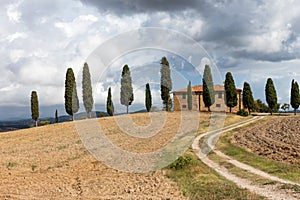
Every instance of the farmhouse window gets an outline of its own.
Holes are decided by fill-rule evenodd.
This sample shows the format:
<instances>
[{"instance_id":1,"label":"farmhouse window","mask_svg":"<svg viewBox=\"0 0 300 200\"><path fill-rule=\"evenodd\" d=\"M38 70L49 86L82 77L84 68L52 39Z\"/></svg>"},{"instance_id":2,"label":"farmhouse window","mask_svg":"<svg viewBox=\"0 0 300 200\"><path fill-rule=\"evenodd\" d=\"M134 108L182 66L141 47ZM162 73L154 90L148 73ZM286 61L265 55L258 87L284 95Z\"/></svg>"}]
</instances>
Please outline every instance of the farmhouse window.
<instances>
[{"instance_id":1,"label":"farmhouse window","mask_svg":"<svg viewBox=\"0 0 300 200\"><path fill-rule=\"evenodd\" d=\"M221 99L222 99L222 92L219 92L218 94L218 98Z\"/></svg>"}]
</instances>

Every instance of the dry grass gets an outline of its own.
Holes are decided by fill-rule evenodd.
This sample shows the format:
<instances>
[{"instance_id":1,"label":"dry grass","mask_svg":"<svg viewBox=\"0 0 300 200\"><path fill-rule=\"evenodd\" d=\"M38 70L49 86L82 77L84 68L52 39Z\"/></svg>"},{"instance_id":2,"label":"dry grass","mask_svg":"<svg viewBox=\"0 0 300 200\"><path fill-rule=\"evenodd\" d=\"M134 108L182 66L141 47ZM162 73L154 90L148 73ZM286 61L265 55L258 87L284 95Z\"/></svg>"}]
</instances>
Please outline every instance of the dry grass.
<instances>
[{"instance_id":1,"label":"dry grass","mask_svg":"<svg viewBox=\"0 0 300 200\"><path fill-rule=\"evenodd\" d=\"M94 159L87 151L83 145L78 135L74 123L72 122L23 130L0 134L0 150L1 154L0 167L0 175L1 179L0 190L0 199L72 199L76 198L87 199L172 199L184 199L180 190L174 182L164 176L162 171L152 172L141 174L131 174L117 171L108 167ZM109 118L99 119L99 123L105 123L111 126ZM128 140L123 140L125 144Z\"/></svg>"},{"instance_id":2,"label":"dry grass","mask_svg":"<svg viewBox=\"0 0 300 200\"><path fill-rule=\"evenodd\" d=\"M179 113L168 113L168 115L162 115L158 114L153 117L160 118L162 119L155 123L160 124L162 128L156 129L151 129L152 124L151 119L148 113L141 114L134 114L128 115L131 119L125 119L124 116L109 117L104 120L98 120L104 132L111 142L116 145L125 150L130 152L141 153L153 152L161 148L170 142L175 136L179 128L181 121ZM129 123L132 119L132 124ZM136 125L136 128L131 127Z\"/></svg>"},{"instance_id":3,"label":"dry grass","mask_svg":"<svg viewBox=\"0 0 300 200\"><path fill-rule=\"evenodd\" d=\"M249 197L249 193L236 187L215 174L199 161L197 165L193 165L188 171L183 170L182 173L187 173L185 184L181 185L182 179L169 179L164 175L164 171L151 172L143 174L131 174L118 171L110 168L96 160L86 149L79 137L74 122L40 127L0 134L0 150L1 154L0 165L0 199L72 199L76 198L85 199L184 199L183 192L191 197L199 197L204 193L208 198L210 192L217 191L217 194L209 196L213 199L220 197L230 198L230 192L226 192L227 188L231 190L233 195L235 191L238 197ZM182 124L180 112L167 113L162 122L162 128L153 131L153 135L149 135L142 130L152 123L157 123L146 113L128 115L132 123L142 127L132 135L123 129L130 126L119 125L122 121L115 120L118 117L106 117L98 120L106 135L114 144L128 151L142 153L155 151L170 142ZM196 120L200 128L194 134L199 134L208 130L209 126L216 126L220 116L201 113ZM225 124L229 124L246 119L235 115L228 115ZM193 123L187 119L184 124ZM190 189L186 191L187 183ZM139 135L148 137L135 137ZM206 183L209 187L203 187ZM180 181L176 185L175 181Z\"/></svg>"}]
</instances>

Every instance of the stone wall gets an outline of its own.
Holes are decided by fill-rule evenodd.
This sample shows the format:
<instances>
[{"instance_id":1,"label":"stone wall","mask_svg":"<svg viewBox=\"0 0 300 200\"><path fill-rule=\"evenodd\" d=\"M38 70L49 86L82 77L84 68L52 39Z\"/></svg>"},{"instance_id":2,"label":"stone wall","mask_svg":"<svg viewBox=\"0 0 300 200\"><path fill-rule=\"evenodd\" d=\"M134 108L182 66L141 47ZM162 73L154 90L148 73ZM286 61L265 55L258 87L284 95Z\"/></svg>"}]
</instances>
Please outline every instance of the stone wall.
<instances>
[{"instance_id":1,"label":"stone wall","mask_svg":"<svg viewBox=\"0 0 300 200\"><path fill-rule=\"evenodd\" d=\"M229 112L230 108L225 105L225 95L224 91L216 91L215 94L215 103L210 107L211 111L214 111L219 112L224 111ZM174 102L174 111L188 110L187 95L187 93L181 92L175 92L174 94L173 92ZM193 110L208 111L204 104L202 92L193 92L193 101L192 106L193 104ZM241 93L238 92L238 104L236 107L232 108L232 112L236 113L238 111L243 108L242 102L241 99ZM200 105L200 110L199 108Z\"/></svg>"}]
</instances>

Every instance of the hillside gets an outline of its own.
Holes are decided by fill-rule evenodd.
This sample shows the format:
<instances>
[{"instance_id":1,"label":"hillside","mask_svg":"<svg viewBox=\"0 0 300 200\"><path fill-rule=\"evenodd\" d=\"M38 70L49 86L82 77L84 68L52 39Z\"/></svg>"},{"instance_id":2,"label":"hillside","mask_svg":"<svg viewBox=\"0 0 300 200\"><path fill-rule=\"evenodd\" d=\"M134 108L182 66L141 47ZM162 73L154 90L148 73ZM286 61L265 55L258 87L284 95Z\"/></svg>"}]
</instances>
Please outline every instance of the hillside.
<instances>
[{"instance_id":1,"label":"hillside","mask_svg":"<svg viewBox=\"0 0 300 200\"><path fill-rule=\"evenodd\" d=\"M140 113L72 122L68 122L40 127L0 133L0 150L1 154L0 167L1 182L0 187L0 199L137 199L184 199L188 198L195 199L262 199L258 196L247 190L239 188L233 183L220 176L199 160L190 149L182 156L191 158L190 164L179 170L168 168L154 172L140 173L128 173L111 168L100 162L87 150L86 141L82 139L84 135L80 131L80 124L88 132L92 131L93 141L97 140L98 131L91 126L95 121L104 132L106 137L116 146L128 152L132 152L138 155L155 152L171 143L175 137L178 130L182 130L186 133L181 136L179 142L167 150L166 158L174 154L174 150L187 139L194 139L195 133L188 135L194 122L199 125L197 134L203 133L221 125L227 126L250 119L231 114L226 114L226 120L224 124L221 115L204 113L194 112L185 112L181 115L177 112L166 113L162 112L150 113ZM117 159L103 149L99 152L104 158ZM118 167L125 167L133 164L123 159ZM144 129L153 123L158 126L148 132ZM253 130L258 133L259 124L265 124L261 121ZM294 120L294 116L281 119ZM133 128L134 124L139 128Z\"/></svg>"},{"instance_id":2,"label":"hillside","mask_svg":"<svg viewBox=\"0 0 300 200\"><path fill-rule=\"evenodd\" d=\"M144 174L133 174L117 171L106 166L95 159L84 147L77 133L74 121L58 124L9 132L0 134L0 150L1 154L0 167L0 175L1 179L0 190L0 199L42 199L46 198L57 199L72 199L76 198L89 199L137 199L184 199L180 190L174 182L164 176L162 171L152 172ZM98 119L99 123L104 123L109 125L113 121L113 118ZM130 147L127 143L124 148ZM148 123L147 120L140 123Z\"/></svg>"}]
</instances>

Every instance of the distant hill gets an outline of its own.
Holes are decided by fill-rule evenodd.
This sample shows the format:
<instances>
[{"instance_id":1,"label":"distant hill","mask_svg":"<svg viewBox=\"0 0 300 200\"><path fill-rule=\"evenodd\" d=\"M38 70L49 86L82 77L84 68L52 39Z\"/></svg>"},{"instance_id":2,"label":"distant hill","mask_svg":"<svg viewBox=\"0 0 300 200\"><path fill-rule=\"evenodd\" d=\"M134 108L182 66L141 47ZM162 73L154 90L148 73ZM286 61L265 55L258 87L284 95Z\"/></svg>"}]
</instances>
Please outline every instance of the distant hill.
<instances>
[{"instance_id":1,"label":"distant hill","mask_svg":"<svg viewBox=\"0 0 300 200\"><path fill-rule=\"evenodd\" d=\"M4 132L11 131L15 130L28 128L32 126L33 126L34 122L32 119L19 119L15 120L5 121L0 121L0 132ZM58 120L60 124L61 123L64 122L71 121L71 117L68 115L62 115L64 116L59 116ZM84 119L82 118L87 118L87 114L84 112L83 112L75 115L75 120ZM39 119L39 123L42 121L50 121L51 125L55 123L55 118L51 117L47 117L49 118L41 118ZM97 111L93 113L93 117L97 117L98 119L101 115L100 116L101 111ZM105 114L106 117L107 115L107 113L103 113Z\"/></svg>"},{"instance_id":2,"label":"distant hill","mask_svg":"<svg viewBox=\"0 0 300 200\"><path fill-rule=\"evenodd\" d=\"M0 132L4 132L17 130L22 129L29 128L34 125L34 121L31 119L16 119L18 120L0 121ZM88 117L86 112L83 112L75 114L75 120L78 120L83 119ZM62 115L64 116L59 116L59 123L71 121L71 117L68 115ZM107 112L97 111L92 113L92 117L95 118L99 118L101 117L101 113L104 113L105 116L108 116ZM39 123L42 121L50 121L51 125L55 123L55 118L53 117L49 117L47 118L41 118L39 119ZM147 112L145 111L147 110L143 109L132 113L140 113ZM115 115L119 115L124 114L126 113L119 113Z\"/></svg>"}]
</instances>

